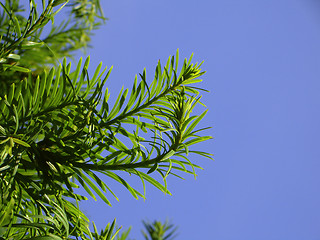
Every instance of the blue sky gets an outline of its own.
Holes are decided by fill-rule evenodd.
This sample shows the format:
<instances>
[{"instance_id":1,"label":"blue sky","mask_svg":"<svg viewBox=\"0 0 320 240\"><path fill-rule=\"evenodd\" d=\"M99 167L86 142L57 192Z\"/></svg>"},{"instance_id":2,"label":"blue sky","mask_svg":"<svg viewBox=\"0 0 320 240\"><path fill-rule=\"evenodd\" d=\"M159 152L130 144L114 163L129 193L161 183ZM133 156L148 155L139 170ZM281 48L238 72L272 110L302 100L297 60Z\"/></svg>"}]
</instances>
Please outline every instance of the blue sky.
<instances>
[{"instance_id":1,"label":"blue sky","mask_svg":"<svg viewBox=\"0 0 320 240\"><path fill-rule=\"evenodd\" d=\"M121 186L114 189L121 201L112 201L113 207L106 206L100 201L82 204L84 211L101 227L115 218L125 228L132 226L131 238L141 239L142 220L169 220L180 227L178 239L189 240L207 239L220 240L306 240L320 240L320 163L319 159L320 113L320 3L315 0L222 0L175 1L125 0L107 0L102 2L105 14L109 19L93 37L90 51L92 70L101 61L106 65L115 67L107 85L115 97L122 86L131 87L135 76L146 67L148 76L152 79L154 69L159 59L163 62L179 48L181 57L189 57L193 51L195 61L204 61L203 68L206 72L202 86L211 91L202 97L209 110L203 125L214 127L206 133L215 139L202 144L198 148L214 153L214 161L196 157L193 161L200 164L205 170L199 170L197 179L186 175L184 180L169 178L169 188L174 195L168 196L149 186L146 201L136 200ZM140 183L134 178L131 183Z\"/></svg>"}]
</instances>

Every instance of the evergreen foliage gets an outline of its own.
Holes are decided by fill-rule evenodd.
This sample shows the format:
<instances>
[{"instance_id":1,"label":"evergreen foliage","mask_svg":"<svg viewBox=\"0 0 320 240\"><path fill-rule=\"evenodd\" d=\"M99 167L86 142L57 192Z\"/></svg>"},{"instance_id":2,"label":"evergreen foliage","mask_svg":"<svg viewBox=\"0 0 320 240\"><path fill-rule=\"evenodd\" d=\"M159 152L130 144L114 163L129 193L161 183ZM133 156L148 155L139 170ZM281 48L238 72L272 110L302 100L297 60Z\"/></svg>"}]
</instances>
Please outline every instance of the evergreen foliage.
<instances>
[{"instance_id":1,"label":"evergreen foliage","mask_svg":"<svg viewBox=\"0 0 320 240\"><path fill-rule=\"evenodd\" d=\"M90 59L79 59L73 68L67 60L78 50L88 46L92 32L105 20L98 0L44 0L40 1L30 0L23 5L17 0L0 1L0 183L0 238L5 239L126 239L128 232L119 235L119 229L115 227L115 220L99 233L94 225L92 232L89 228L89 220L78 207L78 202L88 198L76 193L75 189L81 187L93 198L100 197L106 204L111 205L105 193L110 193L117 199L116 193L102 180L102 175L120 183L136 198L145 196L145 183L148 182L165 193L169 193L166 180L168 175L180 177L183 172L192 174L196 176L195 169L200 167L190 160L196 159L194 153L203 157L211 158L211 154L193 149L193 145L212 138L200 134L208 128L197 129L198 124L205 115L206 111L197 115L192 112L201 102L200 88L194 87L203 73L200 68L201 64L192 64L192 58L184 61L180 71L178 71L179 51L163 65L157 64L152 81L147 80L146 71L135 78L131 90L122 89L113 105L109 103L109 93L105 84L110 75L112 68L103 68L101 64L97 66L95 72L90 77L88 70ZM124 174L139 176L144 189L142 193L129 184ZM66 9L71 17L57 26L54 19L62 9ZM159 229L167 229L169 225L156 223ZM163 183L159 182L156 173L163 179ZM152 229L151 225L146 225L147 229Z\"/></svg>"},{"instance_id":2,"label":"evergreen foliage","mask_svg":"<svg viewBox=\"0 0 320 240\"><path fill-rule=\"evenodd\" d=\"M168 223L167 220L163 225L162 223L158 221L154 221L153 223L148 223L144 221L143 220L143 224L147 231L147 233L143 231L142 232L145 239L146 240L173 240L176 235L174 235L177 230L177 227L173 228L175 227L173 225ZM171 231L168 233L169 229Z\"/></svg>"}]
</instances>

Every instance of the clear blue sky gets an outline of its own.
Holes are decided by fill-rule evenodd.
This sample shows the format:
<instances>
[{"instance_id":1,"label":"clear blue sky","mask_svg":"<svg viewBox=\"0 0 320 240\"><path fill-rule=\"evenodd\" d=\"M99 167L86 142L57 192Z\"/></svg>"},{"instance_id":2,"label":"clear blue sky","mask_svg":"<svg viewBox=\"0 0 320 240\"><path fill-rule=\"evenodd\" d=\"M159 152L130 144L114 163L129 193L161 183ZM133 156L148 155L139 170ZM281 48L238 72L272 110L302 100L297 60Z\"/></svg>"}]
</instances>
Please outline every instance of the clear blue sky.
<instances>
[{"instance_id":1,"label":"clear blue sky","mask_svg":"<svg viewBox=\"0 0 320 240\"><path fill-rule=\"evenodd\" d=\"M150 185L147 189L147 200L136 200L121 186L114 189L121 201L112 200L113 207L106 206L100 201L91 201L81 206L100 228L115 218L125 228L132 226L131 238L140 239L141 220L170 220L180 228L177 240L196 240L200 239L225 240L320 240L320 78L320 3L315 0L197 0L164 0L160 1L142 0L102 0L102 5L109 20L93 37L92 48L88 52L92 60L92 67L97 66L100 61L109 66L114 65L114 70L110 78L108 87L115 97L123 84L131 88L135 74L141 73L145 66L151 80L158 58L163 62L179 48L182 57L187 57L194 51L194 61L205 61L202 68L208 72L204 76L203 86L211 91L202 98L209 110L207 117L202 124L214 127L206 133L215 139L198 146L215 154L215 161L199 158L193 160L205 168L199 171L197 181L187 175L185 181L171 178L168 184L173 196L165 195ZM131 182L140 183L134 178Z\"/></svg>"}]
</instances>

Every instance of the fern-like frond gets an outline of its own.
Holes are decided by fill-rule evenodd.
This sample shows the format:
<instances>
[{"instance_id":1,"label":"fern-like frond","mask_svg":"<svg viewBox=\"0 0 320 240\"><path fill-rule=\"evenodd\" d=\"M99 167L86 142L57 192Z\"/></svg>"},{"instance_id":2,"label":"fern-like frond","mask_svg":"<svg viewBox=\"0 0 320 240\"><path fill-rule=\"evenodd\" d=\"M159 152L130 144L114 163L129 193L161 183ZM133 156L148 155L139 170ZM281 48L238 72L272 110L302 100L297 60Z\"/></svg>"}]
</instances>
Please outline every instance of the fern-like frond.
<instances>
[{"instance_id":1,"label":"fern-like frond","mask_svg":"<svg viewBox=\"0 0 320 240\"><path fill-rule=\"evenodd\" d=\"M109 109L108 94L103 94L105 83L110 74L111 69L101 70L100 64L91 80L87 73L89 57L81 67L81 59L75 70L71 72L71 65L65 61L58 68L54 68L38 77L34 84L28 79L11 85L9 93L1 97L0 110L2 117L0 124L4 134L0 136L2 149L1 167L5 171L16 155L21 154L19 168L24 169L20 174L30 178L30 182L38 183L40 179L42 189L56 189L69 196L73 194L72 178L76 180L94 199L96 194L108 204L111 204L103 192L109 192L115 196L112 190L96 176L95 172L101 173L121 183L136 197L144 195L128 184L123 177L113 172L118 170L123 171L136 175L143 181L147 181L163 191L168 192L165 186L158 183L150 174L154 171L160 173L164 180L169 174L178 175L178 170L196 175L195 170L198 166L190 161L190 153L211 158L210 154L198 152L190 149L194 144L210 139L210 136L201 136L197 133L205 129L194 129L205 115L207 111L195 116L192 111L200 102L199 92L188 83L194 83L203 74L197 64L193 65L186 60L179 74L174 57L170 57L163 71L159 62L157 66L154 79L149 86L146 77L146 71L140 75L141 81L135 80L131 93L127 90L121 91L113 107ZM36 176L28 176L28 171L37 171ZM67 186L66 190L61 190L63 186Z\"/></svg>"}]
</instances>

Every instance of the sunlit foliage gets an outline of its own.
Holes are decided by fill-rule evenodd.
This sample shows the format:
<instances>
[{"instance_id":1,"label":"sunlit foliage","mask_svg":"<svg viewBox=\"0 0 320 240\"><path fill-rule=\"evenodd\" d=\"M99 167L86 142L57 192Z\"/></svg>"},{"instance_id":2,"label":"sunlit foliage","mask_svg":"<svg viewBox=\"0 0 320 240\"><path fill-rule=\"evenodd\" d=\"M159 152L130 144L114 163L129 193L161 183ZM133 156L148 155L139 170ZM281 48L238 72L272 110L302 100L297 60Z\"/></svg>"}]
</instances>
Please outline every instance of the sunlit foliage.
<instances>
[{"instance_id":1,"label":"sunlit foliage","mask_svg":"<svg viewBox=\"0 0 320 240\"><path fill-rule=\"evenodd\" d=\"M112 69L98 65L93 73L88 73L90 58L84 60L80 58L74 66L68 61L77 50L87 47L93 30L105 19L98 0L78 0L68 1L58 0L38 1L32 0L21 3L17 0L0 1L0 179L0 237L6 239L126 239L126 234L119 235L114 221L101 231L89 229L89 220L78 207L78 202L88 199L74 191L81 186L93 198L100 197L106 204L110 205L109 195L117 198L116 193L103 180L103 176L120 183L136 198L145 197L145 183L148 182L165 193L169 193L166 180L168 175L180 177L183 172L196 175L195 169L200 168L195 162L199 156L211 158L211 154L193 149L193 145L212 138L201 134L206 128L196 128L206 112L195 114L193 110L202 104L200 92L204 90L195 86L204 72L200 68L201 64L192 64L192 58L185 60L178 70L179 56L178 52L163 65L159 61L151 80L147 78L145 70L135 78L131 89L122 89L114 103L110 105L108 89L105 84L110 75ZM134 175L140 179L144 190L139 192L136 187L130 185L127 180ZM63 17L62 8L70 18L57 24L54 20L60 13ZM162 184L156 176L156 172L161 176Z\"/></svg>"}]
</instances>

